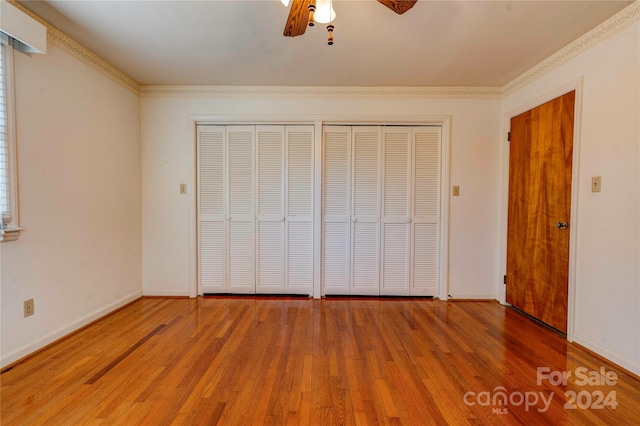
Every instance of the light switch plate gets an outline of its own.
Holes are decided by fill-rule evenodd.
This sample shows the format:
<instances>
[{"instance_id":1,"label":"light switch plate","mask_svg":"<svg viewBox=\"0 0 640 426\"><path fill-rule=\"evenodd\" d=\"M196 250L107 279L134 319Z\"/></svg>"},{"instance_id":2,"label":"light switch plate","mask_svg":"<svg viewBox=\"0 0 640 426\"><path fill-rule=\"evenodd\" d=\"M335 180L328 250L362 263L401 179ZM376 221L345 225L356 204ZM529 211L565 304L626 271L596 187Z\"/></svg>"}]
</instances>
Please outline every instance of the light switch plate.
<instances>
[{"instance_id":1,"label":"light switch plate","mask_svg":"<svg viewBox=\"0 0 640 426\"><path fill-rule=\"evenodd\" d=\"M601 177L599 176L595 176L597 177L592 177L592 181L591 192L601 192Z\"/></svg>"},{"instance_id":2,"label":"light switch plate","mask_svg":"<svg viewBox=\"0 0 640 426\"><path fill-rule=\"evenodd\" d=\"M186 194L187 192L187 185L183 183L181 184L180 185L180 194Z\"/></svg>"},{"instance_id":3,"label":"light switch plate","mask_svg":"<svg viewBox=\"0 0 640 426\"><path fill-rule=\"evenodd\" d=\"M34 314L34 298L23 301L23 305L24 313L24 317L26 317L30 316Z\"/></svg>"},{"instance_id":4,"label":"light switch plate","mask_svg":"<svg viewBox=\"0 0 640 426\"><path fill-rule=\"evenodd\" d=\"M453 186L453 196L456 197L460 195L460 187L458 186Z\"/></svg>"}]
</instances>

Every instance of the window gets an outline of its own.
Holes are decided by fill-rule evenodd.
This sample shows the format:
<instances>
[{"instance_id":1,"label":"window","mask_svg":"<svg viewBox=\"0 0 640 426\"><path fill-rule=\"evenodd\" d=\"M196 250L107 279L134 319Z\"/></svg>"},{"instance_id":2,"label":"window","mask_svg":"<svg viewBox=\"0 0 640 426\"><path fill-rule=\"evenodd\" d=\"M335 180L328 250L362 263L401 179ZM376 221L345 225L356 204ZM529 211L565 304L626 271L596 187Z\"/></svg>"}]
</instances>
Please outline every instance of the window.
<instances>
[{"instance_id":1,"label":"window","mask_svg":"<svg viewBox=\"0 0 640 426\"><path fill-rule=\"evenodd\" d=\"M13 135L13 116L12 112L13 100L12 61L13 50L8 46L3 44L0 50L0 207L2 218L2 225L0 229L0 241L10 241L18 238L20 229L18 224L17 193L17 178L15 156L15 141Z\"/></svg>"},{"instance_id":2,"label":"window","mask_svg":"<svg viewBox=\"0 0 640 426\"><path fill-rule=\"evenodd\" d=\"M2 213L2 219L3 223L10 219L10 205L8 185L9 183L9 176L7 150L6 121L5 90L4 86L5 82L4 70L5 58L5 48L2 47L0 55L0 206Z\"/></svg>"},{"instance_id":3,"label":"window","mask_svg":"<svg viewBox=\"0 0 640 426\"><path fill-rule=\"evenodd\" d=\"M7 1L1 0L0 5L0 14L3 18L0 22L0 186L0 241L10 241L18 239L21 229L19 225L16 157L16 146L13 109L14 104L13 75L13 55L14 50L31 54L46 54L47 36L47 28Z\"/></svg>"}]
</instances>

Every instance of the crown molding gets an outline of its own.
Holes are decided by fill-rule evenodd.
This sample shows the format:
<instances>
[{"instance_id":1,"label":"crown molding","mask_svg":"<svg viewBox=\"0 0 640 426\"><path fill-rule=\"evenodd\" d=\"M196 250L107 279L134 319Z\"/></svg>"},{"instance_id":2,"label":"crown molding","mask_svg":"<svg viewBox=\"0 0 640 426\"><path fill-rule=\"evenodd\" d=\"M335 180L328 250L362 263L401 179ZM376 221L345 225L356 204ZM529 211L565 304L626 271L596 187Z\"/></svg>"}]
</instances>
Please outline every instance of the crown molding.
<instances>
[{"instance_id":1,"label":"crown molding","mask_svg":"<svg viewBox=\"0 0 640 426\"><path fill-rule=\"evenodd\" d=\"M315 86L183 86L161 85L141 85L140 90L142 98L252 98L399 98L422 99L427 98L470 99L500 99L502 90L498 87L337 87Z\"/></svg>"},{"instance_id":2,"label":"crown molding","mask_svg":"<svg viewBox=\"0 0 640 426\"><path fill-rule=\"evenodd\" d=\"M640 1L636 0L616 14L538 64L533 67L502 87L502 96L506 96L549 73L600 43L640 20Z\"/></svg>"},{"instance_id":3,"label":"crown molding","mask_svg":"<svg viewBox=\"0 0 640 426\"><path fill-rule=\"evenodd\" d=\"M43 25L47 28L47 42L63 51L93 69L99 72L111 80L119 84L137 95L140 95L140 85L136 81L101 58L91 51L74 40L42 18L29 10L15 0L6 0L11 4Z\"/></svg>"}]
</instances>

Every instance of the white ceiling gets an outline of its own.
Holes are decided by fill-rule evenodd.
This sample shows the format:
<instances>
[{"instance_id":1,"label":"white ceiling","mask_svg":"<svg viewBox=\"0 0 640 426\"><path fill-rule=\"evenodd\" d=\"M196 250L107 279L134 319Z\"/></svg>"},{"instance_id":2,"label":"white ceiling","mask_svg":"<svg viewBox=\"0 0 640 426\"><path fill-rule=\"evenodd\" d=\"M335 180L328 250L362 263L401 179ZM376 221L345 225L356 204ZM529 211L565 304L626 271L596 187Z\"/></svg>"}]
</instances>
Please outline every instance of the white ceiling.
<instances>
[{"instance_id":1,"label":"white ceiling","mask_svg":"<svg viewBox=\"0 0 640 426\"><path fill-rule=\"evenodd\" d=\"M282 35L288 12L279 0L133 1L52 0L20 2L141 84L300 86L502 86L605 20L630 3L626 1L441 1L421 0L404 15L397 15L374 0L333 1L336 15L333 47L326 45L326 29L318 24L299 37L289 38Z\"/></svg>"}]
</instances>

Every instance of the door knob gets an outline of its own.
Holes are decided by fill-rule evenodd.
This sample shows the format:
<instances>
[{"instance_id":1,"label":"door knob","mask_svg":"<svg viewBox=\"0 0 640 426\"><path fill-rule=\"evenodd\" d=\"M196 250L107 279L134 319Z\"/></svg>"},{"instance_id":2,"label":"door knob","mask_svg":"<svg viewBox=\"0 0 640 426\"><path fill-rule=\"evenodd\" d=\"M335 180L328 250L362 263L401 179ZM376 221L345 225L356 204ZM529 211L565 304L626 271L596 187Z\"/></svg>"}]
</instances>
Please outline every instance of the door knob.
<instances>
[{"instance_id":1,"label":"door knob","mask_svg":"<svg viewBox=\"0 0 640 426\"><path fill-rule=\"evenodd\" d=\"M567 222L556 222L554 225L555 228L560 229L566 229L568 226Z\"/></svg>"}]
</instances>

